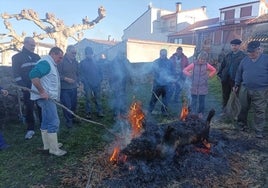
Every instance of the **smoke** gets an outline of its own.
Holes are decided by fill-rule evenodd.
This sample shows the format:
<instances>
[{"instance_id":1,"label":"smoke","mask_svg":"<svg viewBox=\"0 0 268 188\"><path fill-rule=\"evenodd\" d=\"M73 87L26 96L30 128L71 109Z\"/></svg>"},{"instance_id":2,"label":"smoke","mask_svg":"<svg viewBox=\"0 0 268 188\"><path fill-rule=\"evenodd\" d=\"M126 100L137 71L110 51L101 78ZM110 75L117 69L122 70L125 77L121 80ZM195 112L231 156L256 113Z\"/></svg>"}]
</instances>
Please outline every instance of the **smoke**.
<instances>
[{"instance_id":1,"label":"smoke","mask_svg":"<svg viewBox=\"0 0 268 188\"><path fill-rule=\"evenodd\" d=\"M191 88L192 82L191 78L186 77L185 82L182 83L182 89L184 92L184 94L187 100L188 105L191 105L191 99L192 101L191 96Z\"/></svg>"}]
</instances>

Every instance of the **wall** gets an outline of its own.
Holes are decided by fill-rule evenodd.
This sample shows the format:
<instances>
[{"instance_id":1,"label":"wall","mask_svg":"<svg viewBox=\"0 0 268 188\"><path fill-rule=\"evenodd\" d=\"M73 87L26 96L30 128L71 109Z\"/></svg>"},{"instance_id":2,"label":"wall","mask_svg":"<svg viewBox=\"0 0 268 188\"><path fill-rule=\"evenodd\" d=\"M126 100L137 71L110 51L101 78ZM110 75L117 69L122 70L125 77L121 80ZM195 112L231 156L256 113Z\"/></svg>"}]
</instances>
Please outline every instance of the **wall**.
<instances>
[{"instance_id":1,"label":"wall","mask_svg":"<svg viewBox=\"0 0 268 188\"><path fill-rule=\"evenodd\" d=\"M134 63L139 62L151 62L160 57L159 56L160 49L167 49L168 53L168 57L170 57L176 50L179 45L183 48L183 52L187 57L191 59L194 54L195 48L196 47L192 45L188 45L169 43L165 43L149 41L135 40L130 39L126 41L127 55L128 59L132 62Z\"/></svg>"}]
</instances>

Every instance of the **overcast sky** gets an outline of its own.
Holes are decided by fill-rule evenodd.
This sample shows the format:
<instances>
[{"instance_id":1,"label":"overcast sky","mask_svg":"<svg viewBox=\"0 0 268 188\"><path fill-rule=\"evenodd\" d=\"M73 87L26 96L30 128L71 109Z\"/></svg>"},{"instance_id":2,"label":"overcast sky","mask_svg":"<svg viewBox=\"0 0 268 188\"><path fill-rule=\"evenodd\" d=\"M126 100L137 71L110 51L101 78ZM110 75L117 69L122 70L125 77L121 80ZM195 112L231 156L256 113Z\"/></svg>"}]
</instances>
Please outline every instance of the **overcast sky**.
<instances>
[{"instance_id":1,"label":"overcast sky","mask_svg":"<svg viewBox=\"0 0 268 188\"><path fill-rule=\"evenodd\" d=\"M197 8L206 5L209 18L219 17L219 8L249 2L253 2L248 0L182 0L178 1L170 0L71 0L46 0L42 1L36 0L1 0L0 5L0 13L6 12L10 14L17 14L23 9L32 9L36 11L40 18L45 18L45 12L54 13L57 18L64 20L65 25L71 26L73 24L80 24L82 19L86 16L91 20L96 18L98 14L97 13L98 7L104 6L106 10L106 17L92 29L84 32L84 37L88 38L107 39L110 34L111 38L120 41L123 34L123 30L127 27L147 10L149 3L152 3L153 7L160 8L172 11L175 11L175 6L176 2L182 2L182 10L187 10ZM20 35L24 30L30 37L34 31L41 32L34 24L28 21L17 21L13 18L11 22ZM7 33L1 17L0 22L0 33Z\"/></svg>"}]
</instances>

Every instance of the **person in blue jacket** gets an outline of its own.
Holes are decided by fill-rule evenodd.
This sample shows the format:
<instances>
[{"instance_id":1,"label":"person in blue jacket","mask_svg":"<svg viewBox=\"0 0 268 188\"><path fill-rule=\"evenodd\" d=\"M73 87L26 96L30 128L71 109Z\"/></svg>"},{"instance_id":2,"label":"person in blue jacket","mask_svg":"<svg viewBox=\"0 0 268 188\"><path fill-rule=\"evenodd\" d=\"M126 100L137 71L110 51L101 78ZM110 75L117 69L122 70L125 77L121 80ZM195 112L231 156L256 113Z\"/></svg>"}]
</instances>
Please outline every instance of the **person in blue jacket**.
<instances>
[{"instance_id":1,"label":"person in blue jacket","mask_svg":"<svg viewBox=\"0 0 268 188\"><path fill-rule=\"evenodd\" d=\"M5 139L4 139L2 134L0 131L0 150L3 150L8 148L9 146L5 141ZM2 95L7 96L8 95L8 91L4 89L1 87L0 88L1 94L4 94Z\"/></svg>"}]
</instances>

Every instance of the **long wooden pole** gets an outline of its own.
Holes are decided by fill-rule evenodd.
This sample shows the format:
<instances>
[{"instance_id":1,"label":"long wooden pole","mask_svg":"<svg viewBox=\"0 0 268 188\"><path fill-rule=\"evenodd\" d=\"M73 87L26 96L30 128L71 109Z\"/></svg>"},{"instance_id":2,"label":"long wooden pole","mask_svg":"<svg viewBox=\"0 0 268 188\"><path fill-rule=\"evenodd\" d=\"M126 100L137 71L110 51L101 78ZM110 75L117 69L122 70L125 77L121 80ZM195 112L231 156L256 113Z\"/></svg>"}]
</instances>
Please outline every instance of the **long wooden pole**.
<instances>
[{"instance_id":1,"label":"long wooden pole","mask_svg":"<svg viewBox=\"0 0 268 188\"><path fill-rule=\"evenodd\" d=\"M111 134L116 137L119 137L112 132L103 124L95 121L89 120L79 116L72 111L68 108L60 103L53 99L48 99L51 100L57 105L61 107L70 113L75 117L81 120L85 121L89 123L96 124L101 126L107 131ZM39 94L39 93L26 87L21 86L12 84L13 87L24 90L30 92L37 94Z\"/></svg>"}]
</instances>

